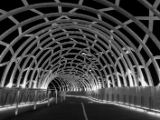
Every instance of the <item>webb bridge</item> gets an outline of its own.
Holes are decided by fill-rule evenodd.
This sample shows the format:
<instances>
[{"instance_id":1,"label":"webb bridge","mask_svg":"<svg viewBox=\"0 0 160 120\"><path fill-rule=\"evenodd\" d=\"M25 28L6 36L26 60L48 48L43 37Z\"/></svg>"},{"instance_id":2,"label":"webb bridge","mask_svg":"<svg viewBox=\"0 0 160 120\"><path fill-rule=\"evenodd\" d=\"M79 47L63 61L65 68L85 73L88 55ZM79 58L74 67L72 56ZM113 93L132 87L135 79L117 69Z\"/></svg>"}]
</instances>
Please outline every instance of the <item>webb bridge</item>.
<instances>
[{"instance_id":1,"label":"webb bridge","mask_svg":"<svg viewBox=\"0 0 160 120\"><path fill-rule=\"evenodd\" d=\"M94 120L112 119L116 120L135 119L145 118L145 120L153 119L156 120L160 113L160 35L159 31L160 21L160 0L0 0L0 119L36 119L38 116L42 118L61 120L65 119L76 120ZM141 111L142 113L136 112Z\"/></svg>"}]
</instances>

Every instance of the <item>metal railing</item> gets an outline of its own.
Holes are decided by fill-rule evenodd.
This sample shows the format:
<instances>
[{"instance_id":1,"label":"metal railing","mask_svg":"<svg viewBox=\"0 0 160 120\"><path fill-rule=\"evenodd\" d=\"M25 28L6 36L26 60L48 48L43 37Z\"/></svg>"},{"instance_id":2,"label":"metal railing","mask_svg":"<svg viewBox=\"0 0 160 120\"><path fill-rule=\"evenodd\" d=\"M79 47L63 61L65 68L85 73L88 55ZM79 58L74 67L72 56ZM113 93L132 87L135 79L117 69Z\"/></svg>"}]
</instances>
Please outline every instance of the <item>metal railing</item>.
<instances>
[{"instance_id":1,"label":"metal railing","mask_svg":"<svg viewBox=\"0 0 160 120\"><path fill-rule=\"evenodd\" d=\"M152 87L147 86L149 87L120 87L99 89L95 91L77 92L69 92L65 94L72 95L81 96L85 96L96 99L101 101L112 102L117 104L121 104L134 107L143 109L149 111L160 112L160 86L154 87L150 86Z\"/></svg>"},{"instance_id":2,"label":"metal railing","mask_svg":"<svg viewBox=\"0 0 160 120\"><path fill-rule=\"evenodd\" d=\"M0 88L0 109L3 108L11 106L15 106L15 115L19 114L18 113L19 107L19 105L26 104L30 105L31 103L34 107L33 108L35 111L37 104L38 103L46 101L49 103L47 104L49 107L50 103L50 98L54 97L56 99L55 101L57 105L57 100L58 96L63 96L64 94L61 92L57 92L57 90L49 89L45 90L47 89L30 89L14 88ZM62 97L61 97L61 101L63 100Z\"/></svg>"},{"instance_id":3,"label":"metal railing","mask_svg":"<svg viewBox=\"0 0 160 120\"><path fill-rule=\"evenodd\" d=\"M155 87L133 87L129 88L129 87L114 88L110 88L100 89L96 92L93 91L86 95L89 96L90 96L99 100L104 100L106 101L118 103L130 106L132 106L145 109L148 110L160 112L160 87L159 86Z\"/></svg>"}]
</instances>

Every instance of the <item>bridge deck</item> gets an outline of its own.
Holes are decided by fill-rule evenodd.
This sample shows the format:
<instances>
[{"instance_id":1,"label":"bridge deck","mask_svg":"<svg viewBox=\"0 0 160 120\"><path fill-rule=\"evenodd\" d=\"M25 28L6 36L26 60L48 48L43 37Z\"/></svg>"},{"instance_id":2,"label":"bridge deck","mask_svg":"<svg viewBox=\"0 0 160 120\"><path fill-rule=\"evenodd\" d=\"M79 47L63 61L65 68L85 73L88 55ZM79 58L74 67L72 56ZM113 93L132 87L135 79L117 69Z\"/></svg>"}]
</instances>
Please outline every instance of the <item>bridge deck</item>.
<instances>
[{"instance_id":1,"label":"bridge deck","mask_svg":"<svg viewBox=\"0 0 160 120\"><path fill-rule=\"evenodd\" d=\"M140 112L121 107L114 105L106 104L102 104L96 103L87 99L79 98L67 97L65 102L57 104L52 104L48 107L44 108L39 108L35 111L30 111L20 114L17 116L11 117L7 119L10 120L142 120L140 119L149 120L159 120L160 118L155 117L142 112ZM10 114L9 111L8 114Z\"/></svg>"}]
</instances>

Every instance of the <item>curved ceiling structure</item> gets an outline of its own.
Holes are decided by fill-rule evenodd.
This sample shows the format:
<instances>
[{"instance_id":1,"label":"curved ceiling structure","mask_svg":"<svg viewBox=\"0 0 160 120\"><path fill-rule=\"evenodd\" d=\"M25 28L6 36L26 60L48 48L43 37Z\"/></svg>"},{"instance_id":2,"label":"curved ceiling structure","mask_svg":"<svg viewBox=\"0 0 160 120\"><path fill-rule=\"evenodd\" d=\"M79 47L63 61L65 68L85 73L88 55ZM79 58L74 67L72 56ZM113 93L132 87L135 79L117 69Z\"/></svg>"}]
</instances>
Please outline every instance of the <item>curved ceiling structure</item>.
<instances>
[{"instance_id":1,"label":"curved ceiling structure","mask_svg":"<svg viewBox=\"0 0 160 120\"><path fill-rule=\"evenodd\" d=\"M160 36L158 32L160 23L160 0L17 0L15 5L13 0L12 1L2 0L0 8L0 24L1 28L0 33L0 85L2 87L15 87L43 89L51 88L68 91L91 90L110 87L120 87L155 86L159 85L160 79ZM10 8L7 4L13 4Z\"/></svg>"}]
</instances>

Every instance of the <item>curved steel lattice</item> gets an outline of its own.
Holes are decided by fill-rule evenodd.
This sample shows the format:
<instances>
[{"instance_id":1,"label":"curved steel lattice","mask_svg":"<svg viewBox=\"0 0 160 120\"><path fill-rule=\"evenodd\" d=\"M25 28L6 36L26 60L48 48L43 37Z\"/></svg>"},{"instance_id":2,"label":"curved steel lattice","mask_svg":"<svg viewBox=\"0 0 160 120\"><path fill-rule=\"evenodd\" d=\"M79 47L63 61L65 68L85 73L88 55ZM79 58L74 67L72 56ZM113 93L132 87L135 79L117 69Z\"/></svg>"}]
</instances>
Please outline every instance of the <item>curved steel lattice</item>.
<instances>
[{"instance_id":1,"label":"curved steel lattice","mask_svg":"<svg viewBox=\"0 0 160 120\"><path fill-rule=\"evenodd\" d=\"M160 14L160 1L158 0L78 0L45 0L41 1L37 0L17 0L16 6L8 7L2 7L6 5L2 2L0 9L0 23L1 27L0 34L0 86L5 87L39 88L38 89L50 87L57 88L58 85L61 90L69 90L73 91L86 90L91 90L109 87L120 87L127 86L131 87L144 86L155 86L159 85L160 77L160 45L158 29Z\"/></svg>"}]
</instances>

